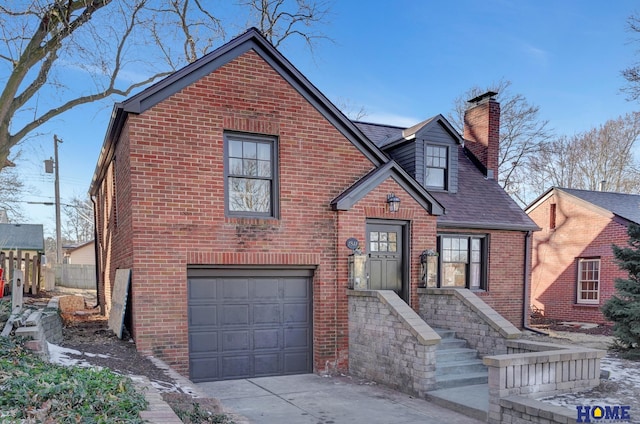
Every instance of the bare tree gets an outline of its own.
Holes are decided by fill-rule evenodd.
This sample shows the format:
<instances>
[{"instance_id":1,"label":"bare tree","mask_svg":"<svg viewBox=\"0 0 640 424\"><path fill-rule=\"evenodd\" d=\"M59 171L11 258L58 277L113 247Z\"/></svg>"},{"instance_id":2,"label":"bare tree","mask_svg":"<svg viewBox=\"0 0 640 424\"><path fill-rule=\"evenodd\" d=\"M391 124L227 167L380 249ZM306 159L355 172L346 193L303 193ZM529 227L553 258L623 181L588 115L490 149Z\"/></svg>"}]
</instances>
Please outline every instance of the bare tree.
<instances>
[{"instance_id":1,"label":"bare tree","mask_svg":"<svg viewBox=\"0 0 640 424\"><path fill-rule=\"evenodd\" d=\"M590 190L599 190L601 181L605 181L605 190L626 193L637 193L640 189L640 170L638 161L634 158L633 149L640 135L640 113L631 113L614 120L610 120L598 127L568 138L564 137L548 144L530 164L530 174L532 179L539 188L539 193L552 186Z\"/></svg>"},{"instance_id":2,"label":"bare tree","mask_svg":"<svg viewBox=\"0 0 640 424\"><path fill-rule=\"evenodd\" d=\"M329 39L326 35L318 31L311 30L316 24L326 22L329 15L330 9L329 2L309 0L295 0L295 2L288 0L240 0L240 4L249 7L252 13L252 19L256 26L267 39L277 48L283 41L292 36L299 36L304 38L309 48L313 51L314 43L320 39Z\"/></svg>"},{"instance_id":3,"label":"bare tree","mask_svg":"<svg viewBox=\"0 0 640 424\"><path fill-rule=\"evenodd\" d=\"M24 217L24 212L21 206L21 199L24 194L24 184L15 168L11 167L0 169L0 210L6 212L9 222L20 222Z\"/></svg>"},{"instance_id":4,"label":"bare tree","mask_svg":"<svg viewBox=\"0 0 640 424\"><path fill-rule=\"evenodd\" d=\"M640 62L636 62L635 64L621 71L622 76L626 79L628 83L626 87L622 90L627 93L629 100L636 100L640 99ZM640 37L637 35L640 34L640 16L636 15L631 15L627 21L627 28L632 34L632 41L636 43L640 42Z\"/></svg>"},{"instance_id":5,"label":"bare tree","mask_svg":"<svg viewBox=\"0 0 640 424\"><path fill-rule=\"evenodd\" d=\"M63 208L63 212L65 217L65 221L63 227L63 238L76 243L88 242L94 238L94 227L93 204L89 198L73 197Z\"/></svg>"},{"instance_id":6,"label":"bare tree","mask_svg":"<svg viewBox=\"0 0 640 424\"><path fill-rule=\"evenodd\" d=\"M369 115L365 107L361 105L359 106L354 103L348 99L340 97L338 97L334 103L350 120L355 121L359 121Z\"/></svg>"},{"instance_id":7,"label":"bare tree","mask_svg":"<svg viewBox=\"0 0 640 424\"><path fill-rule=\"evenodd\" d=\"M167 72L154 73L130 84L122 84L121 74L126 67L127 49L135 45L136 27L141 24L141 12L146 4L144 0L128 4L124 1L114 2L110 0L54 0L42 6L39 2L10 4L11 6L0 5L0 22L2 30L0 58L4 63L3 73L6 77L0 93L0 166L4 166L12 148L38 127L75 106L103 99L113 94L128 95L132 90L155 80ZM77 82L77 75L72 75L78 70L93 78L94 88L80 91L72 88ZM46 97L46 89L52 89Z\"/></svg>"},{"instance_id":8,"label":"bare tree","mask_svg":"<svg viewBox=\"0 0 640 424\"><path fill-rule=\"evenodd\" d=\"M134 91L159 79L210 50L224 35L223 25L211 10L211 4L202 0L61 0L36 1L0 4L0 112L0 169L5 167L11 150L39 127L74 107L114 96L127 96ZM327 18L328 8L325 3L309 0L247 1L238 2L238 20L247 12L258 14L250 24L257 25L275 46L292 36L302 36L310 46L323 35L313 31L315 26Z\"/></svg>"},{"instance_id":9,"label":"bare tree","mask_svg":"<svg viewBox=\"0 0 640 424\"><path fill-rule=\"evenodd\" d=\"M500 148L498 164L499 181L503 188L517 201L522 205L526 204L528 179L527 174L527 164L551 138L552 132L549 128L548 121L540 119L540 107L530 104L522 94L515 94L511 92L511 81L502 80L487 88L474 87L454 100L454 110L447 115L450 121L458 131L463 132L464 113L468 106L468 100L488 91L498 92L497 99L501 107L500 130Z\"/></svg>"}]
</instances>

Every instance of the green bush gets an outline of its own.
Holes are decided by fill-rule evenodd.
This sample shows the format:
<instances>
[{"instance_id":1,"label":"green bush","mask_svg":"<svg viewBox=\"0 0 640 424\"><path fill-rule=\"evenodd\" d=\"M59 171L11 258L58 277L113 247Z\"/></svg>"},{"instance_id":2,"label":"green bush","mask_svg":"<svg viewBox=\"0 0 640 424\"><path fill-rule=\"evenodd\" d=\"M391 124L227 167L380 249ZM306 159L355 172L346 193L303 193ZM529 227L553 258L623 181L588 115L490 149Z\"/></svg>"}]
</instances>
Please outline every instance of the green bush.
<instances>
[{"instance_id":1,"label":"green bush","mask_svg":"<svg viewBox=\"0 0 640 424\"><path fill-rule=\"evenodd\" d=\"M619 278L615 280L615 294L605 302L601 309L604 316L614 323L614 335L616 339L616 345L623 350L627 350L626 356L640 356L640 299L640 226L631 223L628 228L629 239L628 243L629 247L623 248L613 245L613 252L620 269L627 271L629 277L625 279Z\"/></svg>"}]
</instances>

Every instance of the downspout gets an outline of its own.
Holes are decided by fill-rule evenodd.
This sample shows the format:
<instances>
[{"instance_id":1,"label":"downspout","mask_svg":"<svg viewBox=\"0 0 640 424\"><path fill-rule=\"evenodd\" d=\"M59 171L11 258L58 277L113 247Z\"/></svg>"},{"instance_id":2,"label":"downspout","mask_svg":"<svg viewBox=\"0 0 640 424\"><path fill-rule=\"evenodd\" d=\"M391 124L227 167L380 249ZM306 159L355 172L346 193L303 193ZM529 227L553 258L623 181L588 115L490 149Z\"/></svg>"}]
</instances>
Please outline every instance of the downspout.
<instances>
[{"instance_id":1,"label":"downspout","mask_svg":"<svg viewBox=\"0 0 640 424\"><path fill-rule=\"evenodd\" d=\"M528 292L530 269L530 254L531 256L530 242L532 231L528 231L525 235L524 252L524 265L523 288L523 329L539 334L548 335L548 334L540 330L529 327L528 323L529 309L529 290Z\"/></svg>"},{"instance_id":2,"label":"downspout","mask_svg":"<svg viewBox=\"0 0 640 424\"><path fill-rule=\"evenodd\" d=\"M95 196L91 195L90 198L93 204L94 220L94 254L95 258L96 290L96 303L95 307L101 306L101 314L104 314L104 307L100 303L100 286L99 281L100 271L99 267L100 267L99 255L98 246L97 215L97 206Z\"/></svg>"}]
</instances>

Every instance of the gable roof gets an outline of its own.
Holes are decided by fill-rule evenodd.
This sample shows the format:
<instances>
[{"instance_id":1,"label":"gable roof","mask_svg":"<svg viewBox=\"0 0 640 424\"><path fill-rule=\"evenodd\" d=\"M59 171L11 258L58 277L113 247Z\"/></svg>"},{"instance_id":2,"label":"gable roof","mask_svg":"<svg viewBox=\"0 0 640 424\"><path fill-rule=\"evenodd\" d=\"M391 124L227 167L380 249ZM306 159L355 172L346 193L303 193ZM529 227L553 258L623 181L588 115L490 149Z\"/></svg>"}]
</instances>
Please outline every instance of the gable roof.
<instances>
[{"instance_id":1,"label":"gable roof","mask_svg":"<svg viewBox=\"0 0 640 424\"><path fill-rule=\"evenodd\" d=\"M452 154L458 154L458 184L456 193L440 191L430 191L430 196L444 207L445 213L437 218L438 228L487 229L526 231L535 231L540 229L504 190L495 180L486 178L476 158L464 146L464 140L443 115L439 114L406 129L395 126L358 122L354 123L379 147L387 152L403 143L411 142L427 133L436 125L441 125L452 138L458 146L458 151L453 150Z\"/></svg>"},{"instance_id":2,"label":"gable roof","mask_svg":"<svg viewBox=\"0 0 640 424\"><path fill-rule=\"evenodd\" d=\"M410 141L427 133L436 125L441 125L445 130L459 144L463 144L464 139L461 136L441 113L408 128L374 123L354 121L354 124L381 149L386 150L405 142Z\"/></svg>"},{"instance_id":3,"label":"gable roof","mask_svg":"<svg viewBox=\"0 0 640 424\"><path fill-rule=\"evenodd\" d=\"M348 210L367 194L384 181L390 177L395 181L425 209L432 215L442 215L444 212L444 207L394 161L391 161L386 164L373 170L344 191L330 203L333 210Z\"/></svg>"},{"instance_id":4,"label":"gable roof","mask_svg":"<svg viewBox=\"0 0 640 424\"><path fill-rule=\"evenodd\" d=\"M44 246L43 225L39 224L12 224L2 223L0 226L0 250L19 250L44 251Z\"/></svg>"},{"instance_id":5,"label":"gable roof","mask_svg":"<svg viewBox=\"0 0 640 424\"><path fill-rule=\"evenodd\" d=\"M640 195L610 192L552 187L532 203L526 208L527 213L532 210L545 200L555 191L562 192L588 203L602 210L613 214L630 222L640 224Z\"/></svg>"},{"instance_id":6,"label":"gable roof","mask_svg":"<svg viewBox=\"0 0 640 424\"><path fill-rule=\"evenodd\" d=\"M297 69L271 44L264 38L256 28L250 28L246 32L201 58L177 71L139 93L114 106L111 118L90 188L90 193L95 194L107 168L106 164L113 158L115 147L127 117L129 113L140 114L191 84L197 81L250 50L254 51L276 71L348 139L377 167L391 160L373 143Z\"/></svg>"}]
</instances>

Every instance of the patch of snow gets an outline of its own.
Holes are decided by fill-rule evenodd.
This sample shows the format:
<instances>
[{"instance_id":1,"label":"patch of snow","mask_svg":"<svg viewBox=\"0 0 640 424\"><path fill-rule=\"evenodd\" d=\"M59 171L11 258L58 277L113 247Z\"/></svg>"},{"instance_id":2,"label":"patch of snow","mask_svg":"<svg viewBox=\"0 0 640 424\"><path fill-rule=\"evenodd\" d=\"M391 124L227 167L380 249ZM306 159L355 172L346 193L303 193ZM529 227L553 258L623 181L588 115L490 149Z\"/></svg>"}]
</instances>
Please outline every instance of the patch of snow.
<instances>
[{"instance_id":1,"label":"patch of snow","mask_svg":"<svg viewBox=\"0 0 640 424\"><path fill-rule=\"evenodd\" d=\"M609 380L601 380L600 386L589 391L583 392L569 393L552 397L540 399L545 402L558 406L567 407L574 410L576 406L583 405L598 406L615 405L632 405L631 411L638 413L638 388L640 388L640 368L635 362L613 357L609 355L601 359L601 370L605 370L610 372Z\"/></svg>"},{"instance_id":2,"label":"patch of snow","mask_svg":"<svg viewBox=\"0 0 640 424\"><path fill-rule=\"evenodd\" d=\"M83 353L74 349L69 349L48 342L49 361L52 363L64 366L76 366L88 368L98 368L82 359ZM70 357L75 356L76 358Z\"/></svg>"},{"instance_id":3,"label":"patch of snow","mask_svg":"<svg viewBox=\"0 0 640 424\"><path fill-rule=\"evenodd\" d=\"M81 354L85 356L90 357L106 358L110 358L113 356L109 355L101 354L97 354L86 352L82 352Z\"/></svg>"}]
</instances>

